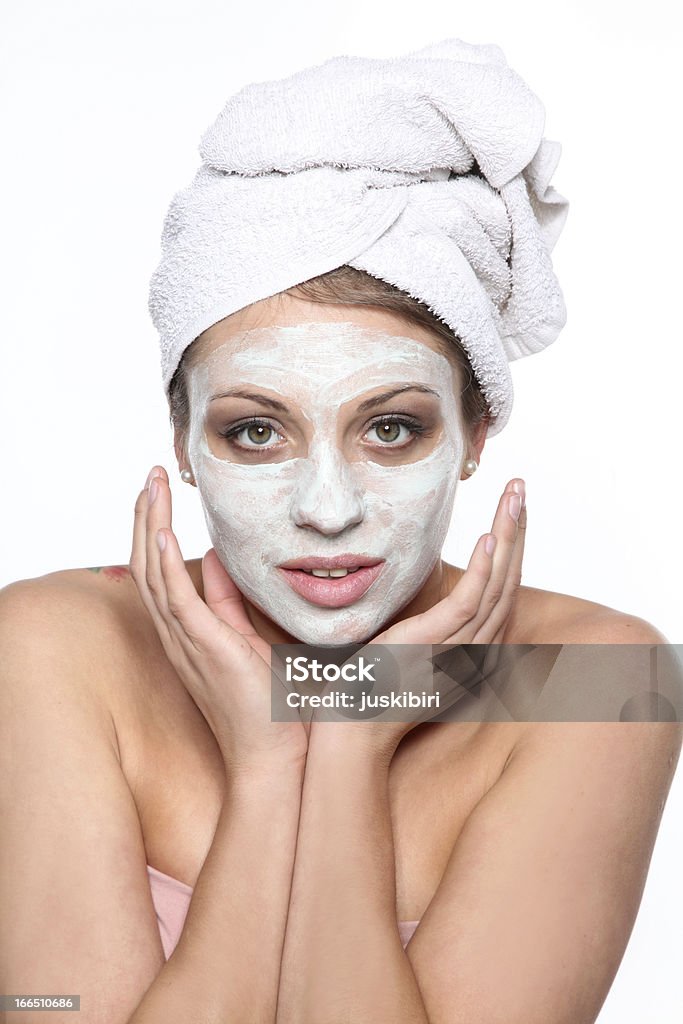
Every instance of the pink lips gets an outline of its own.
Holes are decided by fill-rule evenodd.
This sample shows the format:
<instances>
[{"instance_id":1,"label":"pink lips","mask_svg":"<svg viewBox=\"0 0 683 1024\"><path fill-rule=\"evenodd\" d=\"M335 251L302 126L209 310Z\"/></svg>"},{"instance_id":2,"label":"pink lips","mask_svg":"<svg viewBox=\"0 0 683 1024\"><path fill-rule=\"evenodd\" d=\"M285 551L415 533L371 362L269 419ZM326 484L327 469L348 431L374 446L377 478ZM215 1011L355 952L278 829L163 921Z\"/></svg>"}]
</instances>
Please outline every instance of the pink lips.
<instances>
[{"instance_id":1,"label":"pink lips","mask_svg":"<svg viewBox=\"0 0 683 1024\"><path fill-rule=\"evenodd\" d=\"M379 562L373 565L361 566L354 572L340 578L312 576L298 568L288 568L284 566L277 567L293 590L312 603L322 607L339 608L351 605L362 597L381 573L385 563ZM344 566L344 558L340 558L330 566L352 568L354 563L350 562ZM322 563L327 559L305 559L298 563L303 565L308 560L316 563L313 567L323 567Z\"/></svg>"}]
</instances>

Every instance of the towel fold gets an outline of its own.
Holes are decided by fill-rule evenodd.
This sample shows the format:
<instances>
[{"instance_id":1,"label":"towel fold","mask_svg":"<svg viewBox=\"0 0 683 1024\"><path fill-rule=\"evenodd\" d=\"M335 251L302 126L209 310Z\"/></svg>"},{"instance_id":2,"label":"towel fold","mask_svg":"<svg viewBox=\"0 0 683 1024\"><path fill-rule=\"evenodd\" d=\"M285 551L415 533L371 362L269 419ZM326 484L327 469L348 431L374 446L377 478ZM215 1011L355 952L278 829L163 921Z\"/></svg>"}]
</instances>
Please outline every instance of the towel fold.
<instances>
[{"instance_id":1,"label":"towel fold","mask_svg":"<svg viewBox=\"0 0 683 1024\"><path fill-rule=\"evenodd\" d=\"M499 46L448 39L400 57L381 59L340 56L282 79L248 85L230 99L200 141L201 164L191 184L175 194L164 222L160 260L150 283L149 309L160 336L163 383L167 387L185 348L206 328L243 307L345 264L389 282L423 302L457 334L467 352L492 414L488 436L498 433L508 421L514 396L509 361L540 351L556 339L566 321L565 303L549 256L568 216L568 201L549 184L562 152L559 143L542 138L545 116L541 102L506 61Z\"/></svg>"}]
</instances>

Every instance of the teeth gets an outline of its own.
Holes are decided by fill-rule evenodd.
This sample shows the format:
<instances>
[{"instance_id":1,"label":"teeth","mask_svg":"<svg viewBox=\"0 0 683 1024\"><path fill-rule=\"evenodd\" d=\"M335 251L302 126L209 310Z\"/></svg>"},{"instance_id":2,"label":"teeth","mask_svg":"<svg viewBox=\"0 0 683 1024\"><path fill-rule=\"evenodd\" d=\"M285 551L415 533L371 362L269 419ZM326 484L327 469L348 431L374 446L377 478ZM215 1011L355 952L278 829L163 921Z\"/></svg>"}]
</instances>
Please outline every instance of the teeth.
<instances>
[{"instance_id":1,"label":"teeth","mask_svg":"<svg viewBox=\"0 0 683 1024\"><path fill-rule=\"evenodd\" d=\"M317 577L326 578L324 577L340 578L344 577L350 573L356 572L358 567L351 569L342 568L324 569L302 570L309 574Z\"/></svg>"}]
</instances>

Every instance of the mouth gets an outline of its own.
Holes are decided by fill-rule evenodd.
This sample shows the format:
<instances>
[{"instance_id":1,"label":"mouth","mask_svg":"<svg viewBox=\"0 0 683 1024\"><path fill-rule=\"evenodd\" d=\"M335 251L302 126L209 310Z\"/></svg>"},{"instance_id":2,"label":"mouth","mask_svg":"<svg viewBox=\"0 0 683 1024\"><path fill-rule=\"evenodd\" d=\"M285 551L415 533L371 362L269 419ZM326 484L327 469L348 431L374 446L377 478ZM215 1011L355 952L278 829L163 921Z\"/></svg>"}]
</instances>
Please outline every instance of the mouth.
<instances>
[{"instance_id":1,"label":"mouth","mask_svg":"<svg viewBox=\"0 0 683 1024\"><path fill-rule=\"evenodd\" d=\"M358 555L341 555L332 557L311 557L289 561L277 567L291 589L310 602L320 607L339 608L348 606L356 602L364 595L379 576L385 564L384 560Z\"/></svg>"}]
</instances>

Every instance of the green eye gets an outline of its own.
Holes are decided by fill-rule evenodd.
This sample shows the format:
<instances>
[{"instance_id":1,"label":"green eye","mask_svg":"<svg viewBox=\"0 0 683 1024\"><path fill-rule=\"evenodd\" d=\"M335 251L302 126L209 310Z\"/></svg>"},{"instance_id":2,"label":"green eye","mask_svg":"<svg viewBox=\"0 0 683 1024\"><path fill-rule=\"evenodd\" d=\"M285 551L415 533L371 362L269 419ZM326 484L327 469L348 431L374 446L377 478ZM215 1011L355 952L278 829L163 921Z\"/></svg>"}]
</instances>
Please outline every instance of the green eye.
<instances>
[{"instance_id":1,"label":"green eye","mask_svg":"<svg viewBox=\"0 0 683 1024\"><path fill-rule=\"evenodd\" d=\"M392 422L377 423L373 428L377 433L377 437L383 442L392 442L398 440L400 436L402 424L393 420Z\"/></svg>"},{"instance_id":2,"label":"green eye","mask_svg":"<svg viewBox=\"0 0 683 1024\"><path fill-rule=\"evenodd\" d=\"M426 428L418 420L404 415L388 414L372 423L369 429L370 439L381 441L380 446L402 449L413 443L418 437L426 432ZM374 438L371 436L374 431Z\"/></svg>"},{"instance_id":3,"label":"green eye","mask_svg":"<svg viewBox=\"0 0 683 1024\"><path fill-rule=\"evenodd\" d=\"M270 426L262 424L253 424L246 428L246 434L250 441L251 441L258 445L262 445L268 442L274 432Z\"/></svg>"},{"instance_id":4,"label":"green eye","mask_svg":"<svg viewBox=\"0 0 683 1024\"><path fill-rule=\"evenodd\" d=\"M403 414L388 413L371 424L366 435L373 442L380 441L379 446L396 451L401 451L417 441L423 434L427 433L427 429L423 423L411 416Z\"/></svg>"},{"instance_id":5,"label":"green eye","mask_svg":"<svg viewBox=\"0 0 683 1024\"><path fill-rule=\"evenodd\" d=\"M221 436L243 450L254 450L258 448L265 449L273 447L282 437L276 429L265 420L255 419L234 426L225 431L221 431Z\"/></svg>"}]
</instances>

